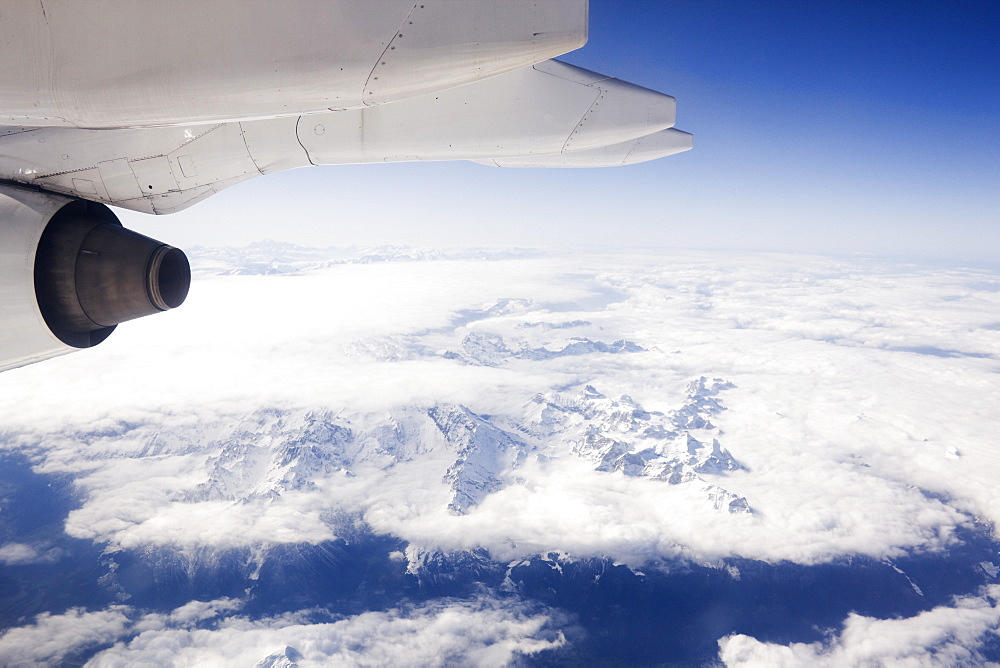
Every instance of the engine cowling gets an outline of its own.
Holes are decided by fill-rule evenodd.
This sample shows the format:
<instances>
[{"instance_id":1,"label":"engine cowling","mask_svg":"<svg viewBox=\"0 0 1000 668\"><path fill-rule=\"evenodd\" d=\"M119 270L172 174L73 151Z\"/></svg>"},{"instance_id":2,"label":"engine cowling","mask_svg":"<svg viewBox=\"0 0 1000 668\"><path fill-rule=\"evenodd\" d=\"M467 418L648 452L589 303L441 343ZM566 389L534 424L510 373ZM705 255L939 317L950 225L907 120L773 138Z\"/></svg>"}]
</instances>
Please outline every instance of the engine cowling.
<instances>
[{"instance_id":1,"label":"engine cowling","mask_svg":"<svg viewBox=\"0 0 1000 668\"><path fill-rule=\"evenodd\" d=\"M178 249L124 228L113 212L105 205L4 184L0 186L0 370L5 370L99 344L108 337L120 322L178 307L185 300L190 284L190 269L186 256Z\"/></svg>"}]
</instances>

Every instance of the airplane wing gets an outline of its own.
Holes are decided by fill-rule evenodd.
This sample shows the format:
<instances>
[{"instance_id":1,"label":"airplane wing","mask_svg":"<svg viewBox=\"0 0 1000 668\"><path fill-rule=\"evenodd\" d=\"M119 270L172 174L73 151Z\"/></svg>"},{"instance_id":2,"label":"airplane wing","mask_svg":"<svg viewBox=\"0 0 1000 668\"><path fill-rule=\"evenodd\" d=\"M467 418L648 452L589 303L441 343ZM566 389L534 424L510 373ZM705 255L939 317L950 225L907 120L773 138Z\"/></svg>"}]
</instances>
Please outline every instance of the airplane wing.
<instances>
[{"instance_id":1,"label":"airplane wing","mask_svg":"<svg viewBox=\"0 0 1000 668\"><path fill-rule=\"evenodd\" d=\"M180 211L233 184L275 171L320 164L453 160L512 167L594 167L627 165L691 149L691 135L674 129L676 103L673 97L550 59L586 40L586 0L484 0L359 3L347 0L240 3L240 18L230 26L222 9L232 2L133 3L128 0L105 0L98 5L66 2L14 5L13 20L0 21L0 55L15 65L0 72L0 119L0 191L0 371L101 343L120 322L178 306L187 293L191 273L182 252L123 229L107 204L158 215ZM211 40L223 25L236 33Z\"/></svg>"},{"instance_id":2,"label":"airplane wing","mask_svg":"<svg viewBox=\"0 0 1000 668\"><path fill-rule=\"evenodd\" d=\"M21 129L0 138L0 178L76 197L154 214L176 212L230 185L263 174L302 166L413 161L470 160L505 165L561 166L560 161L577 166L606 166L609 151L674 126L676 105L673 97L552 60L469 84L384 105L290 117L213 124L117 130L89 130L58 128ZM631 151L631 161L656 158L684 149L650 137L641 152Z\"/></svg>"},{"instance_id":3,"label":"airplane wing","mask_svg":"<svg viewBox=\"0 0 1000 668\"><path fill-rule=\"evenodd\" d=\"M376 105L448 88L540 62L583 46L587 39L587 0L246 0L170 0L166 2L48 0L40 2L4 2L0 27L0 101L0 124L37 127L117 128L174 125L284 116Z\"/></svg>"}]
</instances>

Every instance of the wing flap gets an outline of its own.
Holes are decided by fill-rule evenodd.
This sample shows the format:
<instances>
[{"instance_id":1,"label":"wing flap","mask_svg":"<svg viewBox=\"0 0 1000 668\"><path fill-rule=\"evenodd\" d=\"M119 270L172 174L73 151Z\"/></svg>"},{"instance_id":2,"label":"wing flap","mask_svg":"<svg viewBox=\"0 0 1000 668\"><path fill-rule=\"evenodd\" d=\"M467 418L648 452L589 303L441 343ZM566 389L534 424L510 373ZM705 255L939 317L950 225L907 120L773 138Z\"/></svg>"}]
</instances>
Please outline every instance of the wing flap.
<instances>
[{"instance_id":1,"label":"wing flap","mask_svg":"<svg viewBox=\"0 0 1000 668\"><path fill-rule=\"evenodd\" d=\"M693 146L693 135L671 128L632 140L594 149L556 154L506 157L477 162L491 166L508 167L584 168L601 167L614 167L642 163L690 150Z\"/></svg>"},{"instance_id":2,"label":"wing flap","mask_svg":"<svg viewBox=\"0 0 1000 668\"><path fill-rule=\"evenodd\" d=\"M388 105L302 118L296 136L314 164L330 164L490 158L554 154L588 150L623 142L671 127L675 118L675 100L670 96L551 60L542 67L529 67L464 86Z\"/></svg>"}]
</instances>

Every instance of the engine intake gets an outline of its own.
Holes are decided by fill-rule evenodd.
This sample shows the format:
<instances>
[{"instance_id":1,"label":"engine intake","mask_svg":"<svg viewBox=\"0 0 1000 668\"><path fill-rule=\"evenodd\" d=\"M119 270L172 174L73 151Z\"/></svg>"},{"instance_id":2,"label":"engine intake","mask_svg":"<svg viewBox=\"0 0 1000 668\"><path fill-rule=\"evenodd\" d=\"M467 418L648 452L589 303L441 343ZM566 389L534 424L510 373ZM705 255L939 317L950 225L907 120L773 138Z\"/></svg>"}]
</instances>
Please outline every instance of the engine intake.
<instances>
[{"instance_id":1,"label":"engine intake","mask_svg":"<svg viewBox=\"0 0 1000 668\"><path fill-rule=\"evenodd\" d=\"M124 228L114 215L105 207L80 201L62 208L48 224L39 241L34 268L35 287L39 308L48 327L65 344L79 348L90 347L104 340L119 323L179 306L187 296L191 277L189 263L183 251Z\"/></svg>"}]
</instances>

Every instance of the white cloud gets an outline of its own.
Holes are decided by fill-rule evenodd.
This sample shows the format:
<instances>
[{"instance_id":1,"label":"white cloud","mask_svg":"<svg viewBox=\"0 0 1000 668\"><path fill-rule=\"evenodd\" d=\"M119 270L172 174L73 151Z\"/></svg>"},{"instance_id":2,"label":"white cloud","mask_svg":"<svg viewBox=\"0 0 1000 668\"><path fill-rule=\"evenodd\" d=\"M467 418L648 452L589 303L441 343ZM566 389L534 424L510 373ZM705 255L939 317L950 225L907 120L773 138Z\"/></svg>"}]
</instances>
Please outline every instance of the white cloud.
<instances>
[{"instance_id":1,"label":"white cloud","mask_svg":"<svg viewBox=\"0 0 1000 668\"><path fill-rule=\"evenodd\" d=\"M33 546L21 543L8 543L0 546L0 564L9 565L22 565L36 563L45 563L57 560L60 554L57 549L47 549Z\"/></svg>"},{"instance_id":2,"label":"white cloud","mask_svg":"<svg viewBox=\"0 0 1000 668\"><path fill-rule=\"evenodd\" d=\"M561 613L538 609L512 599L481 597L471 600L442 599L421 605L359 614L327 622L316 622L314 618L328 614L308 610L252 620L237 615L241 603L231 599L190 602L170 612L144 614L123 604L90 613L76 607L62 614L40 614L31 624L10 629L0 636L0 664L19 665L57 663L74 654L91 652L102 645L114 644L91 657L87 666L183 665L251 666L271 655L286 653L303 666L343 665L348 666L440 666L447 665L504 666L517 656L560 647L567 642L559 628L568 622Z\"/></svg>"},{"instance_id":3,"label":"white cloud","mask_svg":"<svg viewBox=\"0 0 1000 668\"><path fill-rule=\"evenodd\" d=\"M243 606L241 601L225 598L209 601L192 600L168 613L150 613L142 616L132 623L129 630L133 634L149 631L158 631L168 628L192 628L199 623L219 617L238 610Z\"/></svg>"},{"instance_id":4,"label":"white cloud","mask_svg":"<svg viewBox=\"0 0 1000 668\"><path fill-rule=\"evenodd\" d=\"M28 545L19 543L8 543L0 547L0 562L8 565L30 563L36 560L39 556L37 551L32 547Z\"/></svg>"},{"instance_id":5,"label":"white cloud","mask_svg":"<svg viewBox=\"0 0 1000 668\"><path fill-rule=\"evenodd\" d=\"M913 617L901 619L878 619L852 614L846 619L839 633L820 643L798 643L787 646L765 643L745 635L728 636L719 641L721 660L728 666L831 666L901 666L982 665L987 662L977 650L983 641L983 636L1000 632L1000 585L986 587L977 595L956 598L952 606L940 606Z\"/></svg>"},{"instance_id":6,"label":"white cloud","mask_svg":"<svg viewBox=\"0 0 1000 668\"><path fill-rule=\"evenodd\" d=\"M269 656L281 653L294 658L299 666L442 666L446 665L505 666L518 654L528 654L561 646L566 642L561 632L553 628L550 616L525 609L521 603L483 598L471 601L442 600L414 607L377 612L368 612L327 623L309 623L307 613L295 613L252 621L236 617L224 619L212 628L155 626L162 618L143 617L134 627L142 632L94 656L86 665L98 667L142 665L191 665L252 666Z\"/></svg>"},{"instance_id":7,"label":"white cloud","mask_svg":"<svg viewBox=\"0 0 1000 668\"><path fill-rule=\"evenodd\" d=\"M257 545L265 546L283 543L319 543L336 537L332 529L323 522L320 513L326 505L315 506L313 502L322 501L315 495L297 495L277 503L262 501L240 504L218 501L187 503L165 501L153 507L123 509L118 505L126 499L127 490L117 494L105 493L103 504L87 504L80 510L71 512L66 524L66 533L79 538L88 538L110 543L115 548L129 549L145 546L173 546L181 549L206 545L221 549Z\"/></svg>"},{"instance_id":8,"label":"white cloud","mask_svg":"<svg viewBox=\"0 0 1000 668\"><path fill-rule=\"evenodd\" d=\"M56 615L45 613L37 616L31 625L9 629L0 636L0 664L7 665L48 664L58 663L68 655L92 647L112 642L122 635L128 623L125 606L114 606L106 610L91 612L78 608L71 609L65 613Z\"/></svg>"},{"instance_id":9,"label":"white cloud","mask_svg":"<svg viewBox=\"0 0 1000 668\"><path fill-rule=\"evenodd\" d=\"M0 375L0 415L6 447L29 448L43 471L73 475L82 500L66 521L69 534L126 547L160 545L229 547L266 542L320 542L337 534L332 517L361 516L375 528L429 548L487 547L499 557L557 548L578 556L605 555L630 563L672 554L710 560L731 555L811 564L857 553L881 557L947 545L956 528L973 516L1000 522L1000 461L996 447L1000 338L995 328L1000 292L973 287L996 277L981 270L944 270L802 256L693 254L553 257L490 262L438 261L341 266L296 276L214 278L196 283L190 303L175 312L125 325L105 344L91 351ZM516 474L524 481L493 494L465 517L448 514L444 455L422 456L385 472L373 468L319 481L318 489L284 493L278 501L192 501L184 496L206 479L213 450L240 417L260 408L324 408L354 420L437 404L462 404L479 413L513 417L534 393L592 383L607 395L630 394L651 411L676 409L687 381L702 374L734 382L722 399L728 410L716 416L723 444L750 471L730 473L722 486L748 499L755 515L737 516L706 510L693 489L590 471L572 459L527 465ZM495 368L469 366L440 356L473 331L523 338L532 347L561 348L570 336L634 341L648 350L627 355L585 355L541 361L512 359ZM409 346L414 358L391 362L345 354L354 342L388 339ZM530 299L524 312L473 320L466 313L507 297ZM517 328L526 322L579 322L570 329Z\"/></svg>"}]
</instances>

